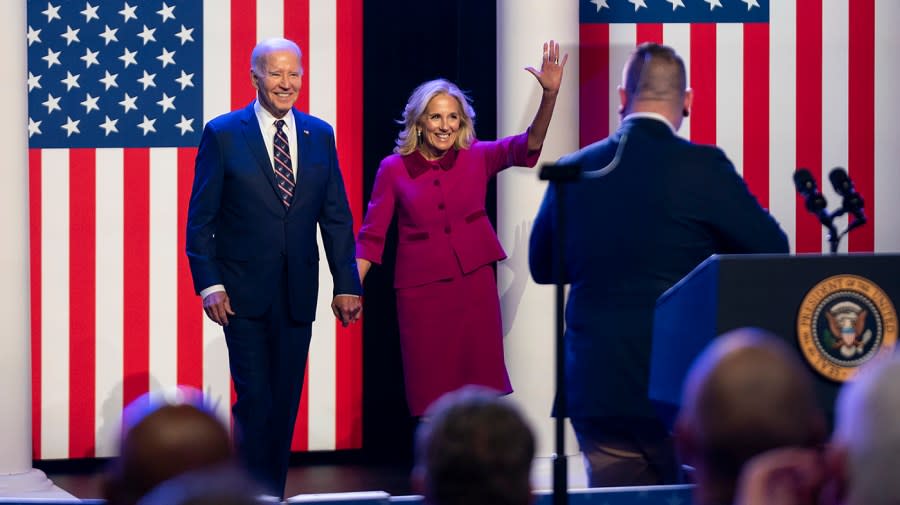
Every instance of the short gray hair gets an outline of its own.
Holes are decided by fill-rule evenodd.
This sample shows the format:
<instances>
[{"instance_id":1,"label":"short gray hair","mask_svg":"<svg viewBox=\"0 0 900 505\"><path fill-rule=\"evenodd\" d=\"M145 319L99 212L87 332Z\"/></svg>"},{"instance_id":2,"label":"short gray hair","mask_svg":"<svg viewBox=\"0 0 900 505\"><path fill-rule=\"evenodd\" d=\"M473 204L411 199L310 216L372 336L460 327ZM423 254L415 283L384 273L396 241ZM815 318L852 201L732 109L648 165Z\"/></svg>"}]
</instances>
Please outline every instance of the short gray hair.
<instances>
[{"instance_id":1,"label":"short gray hair","mask_svg":"<svg viewBox=\"0 0 900 505\"><path fill-rule=\"evenodd\" d=\"M836 412L836 425L834 433L834 443L847 451L847 477L850 483L847 503L873 505L895 504L900 492L900 480L896 476L896 469L900 461L900 373L900 357L895 355L879 359L863 367L856 377L844 385L839 395Z\"/></svg>"},{"instance_id":2,"label":"short gray hair","mask_svg":"<svg viewBox=\"0 0 900 505\"><path fill-rule=\"evenodd\" d=\"M264 70L263 66L265 57L270 53L275 51L286 50L296 53L298 60L302 61L302 52L297 44L289 39L279 38L268 38L257 43L252 52L250 60L251 66L251 70L258 74L262 73ZM301 65L300 72L303 73L302 63Z\"/></svg>"}]
</instances>

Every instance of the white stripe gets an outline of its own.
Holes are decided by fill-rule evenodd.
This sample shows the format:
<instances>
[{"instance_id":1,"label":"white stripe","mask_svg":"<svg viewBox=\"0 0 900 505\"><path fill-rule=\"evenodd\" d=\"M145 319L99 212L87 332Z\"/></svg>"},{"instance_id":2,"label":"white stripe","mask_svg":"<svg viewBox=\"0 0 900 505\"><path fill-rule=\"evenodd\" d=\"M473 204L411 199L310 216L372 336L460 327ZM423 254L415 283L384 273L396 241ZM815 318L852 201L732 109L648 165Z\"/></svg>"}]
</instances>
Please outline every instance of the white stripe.
<instances>
[{"instance_id":1,"label":"white stripe","mask_svg":"<svg viewBox=\"0 0 900 505\"><path fill-rule=\"evenodd\" d=\"M828 179L828 175L833 167L838 166L852 171L853 167L848 167L849 85L848 73L849 67L849 0L825 0L822 7L822 28L823 32L822 65L822 172L821 190L829 203L830 211L841 206L841 199L834 190ZM833 221L840 232L847 227L846 215ZM829 243L823 233L822 251L829 251ZM839 251L844 252L848 251L846 236L841 243Z\"/></svg>"},{"instance_id":2,"label":"white stripe","mask_svg":"<svg viewBox=\"0 0 900 505\"><path fill-rule=\"evenodd\" d=\"M117 454L117 439L120 429L119 419L123 406L122 390L124 346L123 342L124 222L123 216L124 158L122 149L96 149L96 345L95 423L96 457L109 457Z\"/></svg>"},{"instance_id":3,"label":"white stripe","mask_svg":"<svg viewBox=\"0 0 900 505\"><path fill-rule=\"evenodd\" d=\"M70 276L69 265L70 237L69 226L69 149L43 149L42 153L41 250L42 275L41 280L42 305L41 316L41 459L69 458L69 365L70 333L69 316L70 312L69 289Z\"/></svg>"},{"instance_id":4,"label":"white stripe","mask_svg":"<svg viewBox=\"0 0 900 505\"><path fill-rule=\"evenodd\" d=\"M323 450L334 449L335 443L336 395L336 350L335 343L336 323L330 307L334 285L326 262L322 260L319 270L319 287L316 320L313 324L313 334L308 362L309 380L304 387L308 388L309 400L309 436L308 441L310 450ZM337 70L336 33L337 27L336 0L319 1L309 1L310 16L310 38L309 59L310 113L335 126L337 117L337 99L336 90ZM320 258L325 258L320 235L319 240Z\"/></svg>"},{"instance_id":5,"label":"white stripe","mask_svg":"<svg viewBox=\"0 0 900 505\"><path fill-rule=\"evenodd\" d=\"M222 328L203 313L202 317L203 349L203 374L204 394L206 398L215 408L216 412L226 425L230 427L231 413L231 383L227 348ZM198 299L198 311L203 312Z\"/></svg>"},{"instance_id":6,"label":"white stripe","mask_svg":"<svg viewBox=\"0 0 900 505\"><path fill-rule=\"evenodd\" d=\"M177 385L177 341L178 337L177 298L174 294L178 292L177 273L177 230L177 148L154 148L150 151L149 164L150 171L149 178L149 248L149 371L151 392L171 388Z\"/></svg>"},{"instance_id":7,"label":"white stripe","mask_svg":"<svg viewBox=\"0 0 900 505\"><path fill-rule=\"evenodd\" d=\"M900 200L897 196L897 189L900 185L900 144L897 133L900 129L900 101L897 94L896 86L900 78L900 33L897 29L897 22L900 18L900 3L895 0L877 0L875 6L875 109L874 170L875 174L874 205L866 204L868 216L875 216L875 252L900 252Z\"/></svg>"},{"instance_id":8,"label":"white stripe","mask_svg":"<svg viewBox=\"0 0 900 505\"><path fill-rule=\"evenodd\" d=\"M690 38L690 24L684 23L663 24L663 40L665 44L673 48L683 60L686 70L690 69L690 51L691 47ZM678 131L678 134L685 139L690 139L690 128L691 122L689 117L683 118L681 126ZM690 74L688 73L688 87L690 87Z\"/></svg>"},{"instance_id":9,"label":"white stripe","mask_svg":"<svg viewBox=\"0 0 900 505\"><path fill-rule=\"evenodd\" d=\"M309 61L309 81L310 113L331 124L335 124L337 117L337 66L336 29L337 25L336 0L310 0L309 5L309 16L311 21L309 29L310 36Z\"/></svg>"},{"instance_id":10,"label":"white stripe","mask_svg":"<svg viewBox=\"0 0 900 505\"><path fill-rule=\"evenodd\" d=\"M205 0L203 7L203 26L204 30L203 61L203 120L204 124L213 118L230 110L231 85L230 36L231 31L230 8L226 3L219 0ZM249 54L247 56L249 68Z\"/></svg>"},{"instance_id":11,"label":"white stripe","mask_svg":"<svg viewBox=\"0 0 900 505\"><path fill-rule=\"evenodd\" d=\"M276 37L283 37L284 31L284 0L256 0L256 40L260 41L264 39ZM249 54L247 56L249 61Z\"/></svg>"},{"instance_id":12,"label":"white stripe","mask_svg":"<svg viewBox=\"0 0 900 505\"><path fill-rule=\"evenodd\" d=\"M744 73L743 68L743 24L735 23L722 23L716 25L716 142L732 162L739 174L743 174L743 137L744 133L743 122L743 101L744 97L743 84Z\"/></svg>"},{"instance_id":13,"label":"white stripe","mask_svg":"<svg viewBox=\"0 0 900 505\"><path fill-rule=\"evenodd\" d=\"M609 133L615 132L618 128L620 122L619 107L621 105L618 88L622 84L622 71L629 57L635 48L637 35L635 24L609 24L609 77Z\"/></svg>"},{"instance_id":14,"label":"white stripe","mask_svg":"<svg viewBox=\"0 0 900 505\"><path fill-rule=\"evenodd\" d=\"M769 125L770 167L770 189L769 210L779 222L789 238L792 250L796 249L795 203L796 199L791 177L796 168L796 8L794 2L771 2L770 7L770 108Z\"/></svg>"},{"instance_id":15,"label":"white stripe","mask_svg":"<svg viewBox=\"0 0 900 505\"><path fill-rule=\"evenodd\" d=\"M231 28L230 7L219 0L205 0L203 12L204 20L204 110L204 122L230 110L231 82L231 70L230 40ZM226 421L230 420L231 394L231 386L226 345L221 327L211 321L203 313L203 376L204 392L209 400L215 404L218 414ZM202 311L198 298L197 310ZM249 67L249 55L247 57Z\"/></svg>"}]
</instances>

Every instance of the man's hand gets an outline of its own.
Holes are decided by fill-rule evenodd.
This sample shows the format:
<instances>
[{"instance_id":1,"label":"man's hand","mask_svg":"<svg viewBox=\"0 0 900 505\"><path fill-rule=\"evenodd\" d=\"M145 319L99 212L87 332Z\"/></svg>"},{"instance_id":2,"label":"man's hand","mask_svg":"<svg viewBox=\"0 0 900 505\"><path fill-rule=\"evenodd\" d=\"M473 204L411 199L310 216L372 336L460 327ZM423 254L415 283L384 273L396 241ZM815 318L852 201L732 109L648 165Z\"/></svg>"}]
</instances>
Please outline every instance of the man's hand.
<instances>
[{"instance_id":1,"label":"man's hand","mask_svg":"<svg viewBox=\"0 0 900 505\"><path fill-rule=\"evenodd\" d=\"M230 305L230 299L225 291L217 291L207 295L203 300L203 307L206 314L211 320L222 326L228 326L228 315L236 315Z\"/></svg>"},{"instance_id":2,"label":"man's hand","mask_svg":"<svg viewBox=\"0 0 900 505\"><path fill-rule=\"evenodd\" d=\"M335 315L341 322L344 327L347 327L349 324L358 320L362 313L361 297L350 295L336 295L331 306L332 310Z\"/></svg>"}]
</instances>

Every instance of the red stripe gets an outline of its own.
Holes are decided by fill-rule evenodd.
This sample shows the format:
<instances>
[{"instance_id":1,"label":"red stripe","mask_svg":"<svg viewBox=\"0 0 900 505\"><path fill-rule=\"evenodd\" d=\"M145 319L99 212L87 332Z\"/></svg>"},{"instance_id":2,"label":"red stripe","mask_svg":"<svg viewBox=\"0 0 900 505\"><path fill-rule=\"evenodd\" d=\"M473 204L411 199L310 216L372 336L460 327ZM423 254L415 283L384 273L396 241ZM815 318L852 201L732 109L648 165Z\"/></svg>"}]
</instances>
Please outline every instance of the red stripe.
<instances>
[{"instance_id":1,"label":"red stripe","mask_svg":"<svg viewBox=\"0 0 900 505\"><path fill-rule=\"evenodd\" d=\"M609 136L610 97L608 93L610 83L609 56L609 24L581 23L579 29L579 49L580 53L579 74L579 148Z\"/></svg>"},{"instance_id":2,"label":"red stripe","mask_svg":"<svg viewBox=\"0 0 900 505\"><path fill-rule=\"evenodd\" d=\"M69 251L69 405L69 458L93 457L94 453L95 386L96 282L96 152L92 149L70 149L69 154L70 190L69 227L70 240Z\"/></svg>"},{"instance_id":3,"label":"red stripe","mask_svg":"<svg viewBox=\"0 0 900 505\"><path fill-rule=\"evenodd\" d=\"M194 292L189 265L185 251L185 235L188 205L192 186L194 161L197 148L178 148L177 229L177 333L177 383L203 389L203 347L202 320L203 314L199 297Z\"/></svg>"},{"instance_id":4,"label":"red stripe","mask_svg":"<svg viewBox=\"0 0 900 505\"><path fill-rule=\"evenodd\" d=\"M663 25L660 23L638 23L636 26L636 46L646 42L651 42L661 44L663 43Z\"/></svg>"},{"instance_id":5,"label":"red stripe","mask_svg":"<svg viewBox=\"0 0 900 505\"><path fill-rule=\"evenodd\" d=\"M354 217L354 235L362 221L363 204L363 163L362 156L363 142L362 129L358 128L362 121L363 100L362 96L363 78L363 60L362 51L363 17L362 0L337 0L336 12L340 25L336 31L337 62L335 80L337 84L337 116L336 121L337 149L350 207ZM336 449L362 448L362 324L354 324L346 328L336 322L336 400L335 439Z\"/></svg>"},{"instance_id":6,"label":"red stripe","mask_svg":"<svg viewBox=\"0 0 900 505\"><path fill-rule=\"evenodd\" d=\"M291 447L291 451L308 451L309 445L309 419L308 415L309 409L309 364L307 359L307 364L304 374L303 387L293 433Z\"/></svg>"},{"instance_id":7,"label":"red stripe","mask_svg":"<svg viewBox=\"0 0 900 505\"><path fill-rule=\"evenodd\" d=\"M123 196L124 250L128 253L123 256L123 313L124 317L123 366L123 404L126 405L139 396L149 391L149 325L150 245L149 241L150 227L150 171L149 148L126 148L123 152Z\"/></svg>"},{"instance_id":8,"label":"red stripe","mask_svg":"<svg viewBox=\"0 0 900 505\"><path fill-rule=\"evenodd\" d=\"M231 0L231 109L237 109L245 107L255 96L255 91L248 81L249 59L256 42L256 0ZM231 390L231 406L236 402L236 394L232 383Z\"/></svg>"},{"instance_id":9,"label":"red stripe","mask_svg":"<svg viewBox=\"0 0 900 505\"><path fill-rule=\"evenodd\" d=\"M302 85L295 108L304 112L309 112L309 79L310 25L309 0L284 0L284 37L297 43L301 50L302 55L301 62L304 72L302 78ZM344 20L341 20L342 25Z\"/></svg>"},{"instance_id":10,"label":"red stripe","mask_svg":"<svg viewBox=\"0 0 900 505\"><path fill-rule=\"evenodd\" d=\"M874 74L875 32L875 9L874 0L855 0L850 10L849 21L849 151L848 170L859 193L865 197L865 206L867 211L868 223L864 226L855 230L848 235L848 248L850 252L874 252L875 211L874 148L875 129L874 106L875 79Z\"/></svg>"},{"instance_id":11,"label":"red stripe","mask_svg":"<svg viewBox=\"0 0 900 505\"><path fill-rule=\"evenodd\" d=\"M691 110L690 135L693 142L705 144L716 144L716 25L708 23L696 23L691 25L690 32L690 60L689 79L690 85L693 90L693 102Z\"/></svg>"},{"instance_id":12,"label":"red stripe","mask_svg":"<svg viewBox=\"0 0 900 505\"><path fill-rule=\"evenodd\" d=\"M797 0L796 52L796 143L797 168L806 168L812 173L815 179L821 183L822 178L822 6L819 0ZM803 200L798 197L796 215L796 252L822 252L822 228L817 219L804 208Z\"/></svg>"},{"instance_id":13,"label":"red stripe","mask_svg":"<svg viewBox=\"0 0 900 505\"><path fill-rule=\"evenodd\" d=\"M32 453L34 459L40 459L41 451L41 408L42 392L41 388L42 358L42 305L41 301L42 289L42 237L41 233L42 219L42 193L41 189L42 179L42 158L40 149L29 149L29 206L30 252L31 354L32 404Z\"/></svg>"},{"instance_id":14,"label":"red stripe","mask_svg":"<svg viewBox=\"0 0 900 505\"><path fill-rule=\"evenodd\" d=\"M743 176L750 190L764 207L769 207L769 90L770 86L769 75L769 26L765 23L748 23L744 25L743 63L743 88L744 92L743 115Z\"/></svg>"},{"instance_id":15,"label":"red stripe","mask_svg":"<svg viewBox=\"0 0 900 505\"><path fill-rule=\"evenodd\" d=\"M251 83L249 71L250 67L250 56L256 43L256 0L231 0L231 102L232 110L243 108L255 98L255 91Z\"/></svg>"}]
</instances>

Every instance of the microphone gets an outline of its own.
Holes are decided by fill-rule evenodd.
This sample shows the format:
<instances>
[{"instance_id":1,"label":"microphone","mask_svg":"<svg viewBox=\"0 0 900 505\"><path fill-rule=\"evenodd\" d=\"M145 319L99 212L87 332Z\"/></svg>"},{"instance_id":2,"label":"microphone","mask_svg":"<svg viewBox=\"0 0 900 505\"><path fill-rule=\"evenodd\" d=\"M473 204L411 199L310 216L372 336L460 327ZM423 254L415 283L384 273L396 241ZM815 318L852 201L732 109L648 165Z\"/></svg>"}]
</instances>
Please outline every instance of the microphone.
<instances>
[{"instance_id":1,"label":"microphone","mask_svg":"<svg viewBox=\"0 0 900 505\"><path fill-rule=\"evenodd\" d=\"M793 179L797 192L804 198L806 209L817 216L821 222L827 226L831 224L831 218L826 211L827 203L825 198L818 189L815 181L811 173L806 168L801 168L794 172Z\"/></svg>"},{"instance_id":2,"label":"microphone","mask_svg":"<svg viewBox=\"0 0 900 505\"><path fill-rule=\"evenodd\" d=\"M829 173L829 178L836 193L843 198L842 207L845 212L853 214L856 219L865 221L865 216L863 211L864 205L864 200L856 191L853 183L850 179L845 169L841 167L836 167Z\"/></svg>"}]
</instances>

